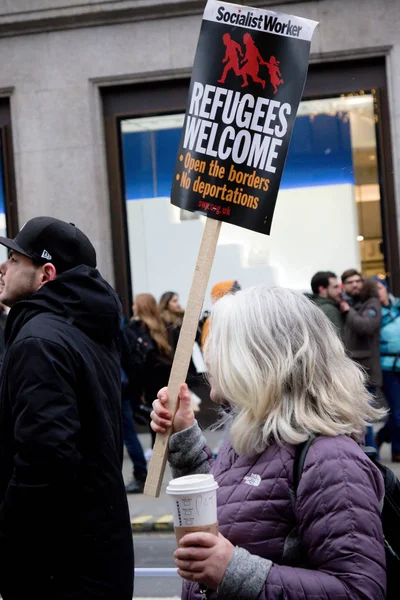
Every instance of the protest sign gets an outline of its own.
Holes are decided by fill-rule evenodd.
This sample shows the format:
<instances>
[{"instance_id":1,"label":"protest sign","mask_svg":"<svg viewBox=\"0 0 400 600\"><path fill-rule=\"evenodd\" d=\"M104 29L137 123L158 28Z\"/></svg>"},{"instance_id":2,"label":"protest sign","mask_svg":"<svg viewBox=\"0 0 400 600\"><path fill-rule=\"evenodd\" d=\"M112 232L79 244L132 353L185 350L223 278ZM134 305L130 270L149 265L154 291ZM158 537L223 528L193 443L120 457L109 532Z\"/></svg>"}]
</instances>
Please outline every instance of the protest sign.
<instances>
[{"instance_id":1,"label":"protest sign","mask_svg":"<svg viewBox=\"0 0 400 600\"><path fill-rule=\"evenodd\" d=\"M171 197L172 203L182 208L266 234L270 233L274 209L294 122L306 79L312 34L317 23L301 18L210 0L206 6L190 83L188 102L176 165Z\"/></svg>"},{"instance_id":2,"label":"protest sign","mask_svg":"<svg viewBox=\"0 0 400 600\"><path fill-rule=\"evenodd\" d=\"M201 309L218 239L219 229L215 222L223 221L265 234L270 233L274 209L294 122L306 79L312 35L317 23L306 19L264 10L209 0L205 10L190 83L188 101L171 192L171 202L178 207L208 216L168 387L170 411L175 415L180 382L185 380ZM144 493L158 496L167 455L169 433L157 436Z\"/></svg>"}]
</instances>

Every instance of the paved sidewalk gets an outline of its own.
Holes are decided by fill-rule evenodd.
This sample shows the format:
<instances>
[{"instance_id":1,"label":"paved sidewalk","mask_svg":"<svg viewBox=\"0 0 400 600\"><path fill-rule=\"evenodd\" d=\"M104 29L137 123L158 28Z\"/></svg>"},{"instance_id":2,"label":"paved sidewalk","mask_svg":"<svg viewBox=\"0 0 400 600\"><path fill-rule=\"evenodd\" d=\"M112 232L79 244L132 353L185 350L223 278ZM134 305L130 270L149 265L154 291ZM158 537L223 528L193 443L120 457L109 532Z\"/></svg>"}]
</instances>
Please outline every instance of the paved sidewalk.
<instances>
[{"instance_id":1,"label":"paved sidewalk","mask_svg":"<svg viewBox=\"0 0 400 600\"><path fill-rule=\"evenodd\" d=\"M128 500L130 511L132 527L132 531L138 533L146 533L153 532L158 533L167 532L173 532L173 520L171 510L170 499L165 492L168 483L172 477L169 467L167 466L159 498L153 498L140 494L132 494L128 495ZM400 463L395 464L390 462L390 445L384 444L381 450L381 457L384 463L389 465L400 480ZM223 437L223 432L213 432L205 431L204 433L211 449L215 449L219 441ZM125 455L123 471L125 482L128 482L132 476L130 459ZM150 434L138 434L144 450L150 448Z\"/></svg>"}]
</instances>

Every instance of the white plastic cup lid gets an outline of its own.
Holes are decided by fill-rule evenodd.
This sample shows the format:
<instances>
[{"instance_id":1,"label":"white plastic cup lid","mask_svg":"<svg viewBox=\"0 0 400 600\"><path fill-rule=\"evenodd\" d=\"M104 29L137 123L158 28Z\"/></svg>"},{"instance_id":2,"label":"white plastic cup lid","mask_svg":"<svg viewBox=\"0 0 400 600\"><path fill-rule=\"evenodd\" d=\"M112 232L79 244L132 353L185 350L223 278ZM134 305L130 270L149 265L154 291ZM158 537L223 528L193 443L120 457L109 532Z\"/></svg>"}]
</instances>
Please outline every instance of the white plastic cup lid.
<instances>
[{"instance_id":1,"label":"white plastic cup lid","mask_svg":"<svg viewBox=\"0 0 400 600\"><path fill-rule=\"evenodd\" d=\"M195 474L174 479L170 481L166 490L167 494L176 495L205 492L214 490L219 487L212 474Z\"/></svg>"}]
</instances>

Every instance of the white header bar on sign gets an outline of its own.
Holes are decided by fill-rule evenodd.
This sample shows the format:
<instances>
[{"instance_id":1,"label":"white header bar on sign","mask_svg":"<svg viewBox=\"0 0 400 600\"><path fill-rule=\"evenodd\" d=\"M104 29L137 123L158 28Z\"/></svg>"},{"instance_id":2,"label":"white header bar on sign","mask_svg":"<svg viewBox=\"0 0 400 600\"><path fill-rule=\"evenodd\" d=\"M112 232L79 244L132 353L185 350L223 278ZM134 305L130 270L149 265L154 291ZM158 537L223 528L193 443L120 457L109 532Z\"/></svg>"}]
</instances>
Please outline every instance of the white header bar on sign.
<instances>
[{"instance_id":1,"label":"white header bar on sign","mask_svg":"<svg viewBox=\"0 0 400 600\"><path fill-rule=\"evenodd\" d=\"M302 18L275 12L263 9L254 8L223 2L216 0L208 0L203 17L206 20L214 21L221 24L231 24L231 25L265 32L282 36L310 41L318 22Z\"/></svg>"}]
</instances>

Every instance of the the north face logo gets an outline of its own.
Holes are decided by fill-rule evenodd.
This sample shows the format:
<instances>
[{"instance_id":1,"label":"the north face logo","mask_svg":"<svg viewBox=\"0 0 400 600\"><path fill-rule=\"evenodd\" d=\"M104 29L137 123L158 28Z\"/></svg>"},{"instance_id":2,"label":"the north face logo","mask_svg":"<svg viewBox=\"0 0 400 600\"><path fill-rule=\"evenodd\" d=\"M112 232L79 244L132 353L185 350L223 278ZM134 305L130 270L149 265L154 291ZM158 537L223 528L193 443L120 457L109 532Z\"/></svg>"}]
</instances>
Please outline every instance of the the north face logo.
<instances>
[{"instance_id":1,"label":"the north face logo","mask_svg":"<svg viewBox=\"0 0 400 600\"><path fill-rule=\"evenodd\" d=\"M249 476L245 476L244 479L244 483L256 487L258 487L261 482L261 476L257 474L253 474L253 473Z\"/></svg>"},{"instance_id":2,"label":"the north face logo","mask_svg":"<svg viewBox=\"0 0 400 600\"><path fill-rule=\"evenodd\" d=\"M52 257L47 250L43 250L41 257L42 258L46 259L47 260L51 260L52 258Z\"/></svg>"}]
</instances>

